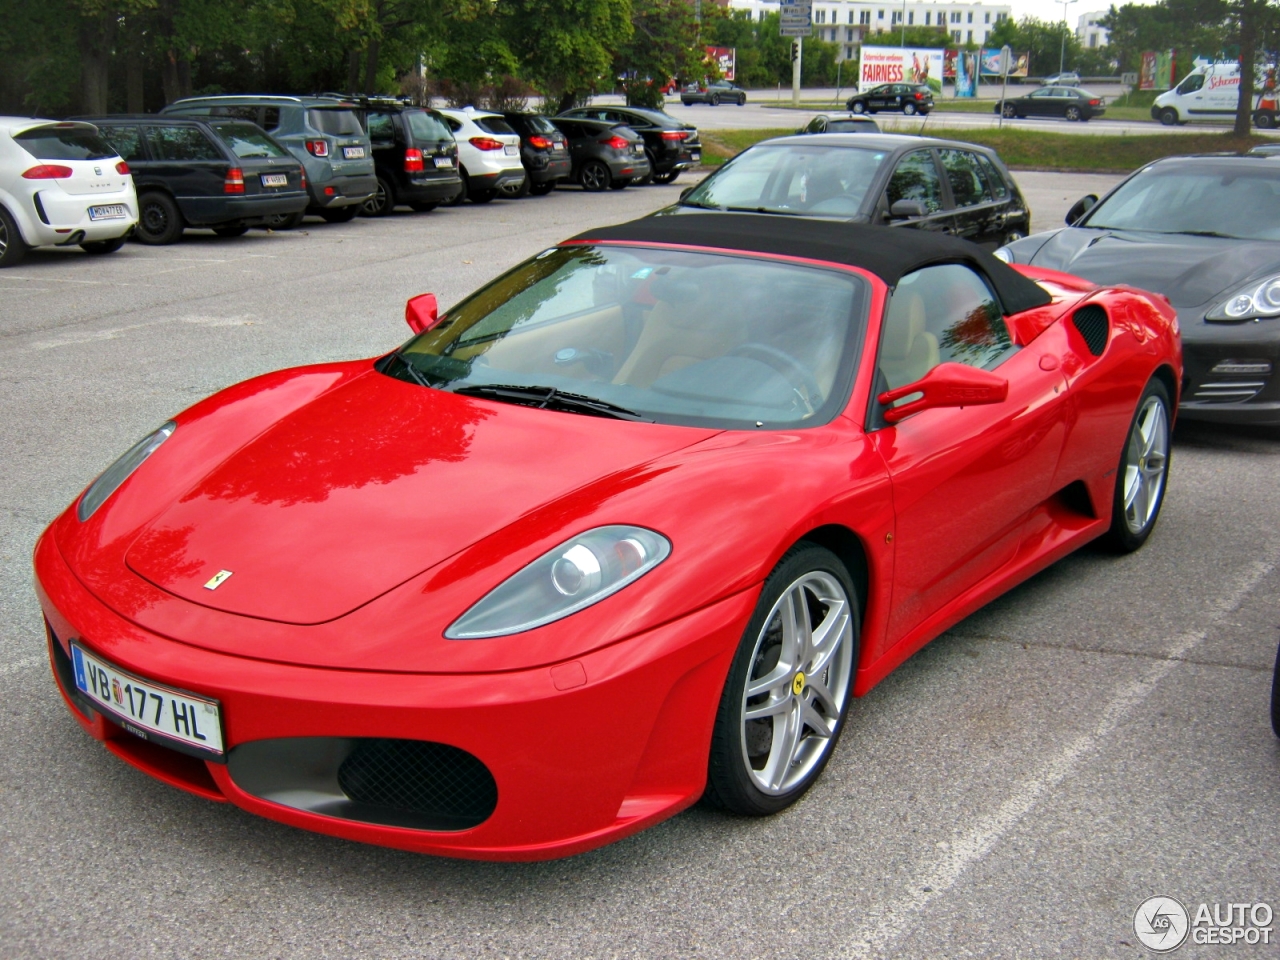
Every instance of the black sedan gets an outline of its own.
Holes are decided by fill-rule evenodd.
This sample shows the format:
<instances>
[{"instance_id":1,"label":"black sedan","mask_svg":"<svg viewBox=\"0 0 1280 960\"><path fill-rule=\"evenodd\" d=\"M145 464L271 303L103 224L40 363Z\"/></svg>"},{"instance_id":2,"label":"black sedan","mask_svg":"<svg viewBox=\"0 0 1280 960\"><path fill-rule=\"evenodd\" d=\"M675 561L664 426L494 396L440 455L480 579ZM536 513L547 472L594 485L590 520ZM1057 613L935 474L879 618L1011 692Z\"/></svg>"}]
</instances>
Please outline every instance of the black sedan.
<instances>
[{"instance_id":1,"label":"black sedan","mask_svg":"<svg viewBox=\"0 0 1280 960\"><path fill-rule=\"evenodd\" d=\"M673 182L681 171L696 167L701 161L701 146L698 130L673 118L661 110L633 107L610 107L578 107L561 114L564 118L597 120L615 124L624 124L644 138L645 151L652 173L652 182L663 184Z\"/></svg>"},{"instance_id":2,"label":"black sedan","mask_svg":"<svg viewBox=\"0 0 1280 960\"><path fill-rule=\"evenodd\" d=\"M846 101L846 107L850 112L858 114L885 111L901 112L906 115L925 115L934 108L933 92L930 87L924 84L891 83L875 86L864 92L856 93Z\"/></svg>"},{"instance_id":3,"label":"black sedan","mask_svg":"<svg viewBox=\"0 0 1280 960\"><path fill-rule=\"evenodd\" d=\"M624 188L636 181L651 176L651 169L645 154L645 144L640 136L624 124L556 117L551 120L567 139L572 166L570 179L590 192Z\"/></svg>"},{"instance_id":4,"label":"black sedan","mask_svg":"<svg viewBox=\"0 0 1280 960\"><path fill-rule=\"evenodd\" d=\"M876 121L867 116L848 113L829 113L817 115L804 127L797 130L796 134L837 133L877 133L880 129Z\"/></svg>"},{"instance_id":5,"label":"black sedan","mask_svg":"<svg viewBox=\"0 0 1280 960\"><path fill-rule=\"evenodd\" d=\"M1047 86L1023 96L997 101L994 107L994 112L1003 114L1005 118L1046 117L1064 118L1069 121L1086 121L1105 114L1104 101L1102 97L1083 89L1066 86Z\"/></svg>"},{"instance_id":6,"label":"black sedan","mask_svg":"<svg viewBox=\"0 0 1280 960\"><path fill-rule=\"evenodd\" d=\"M502 116L521 138L521 157L527 175L522 189L536 196L542 196L553 190L558 182L569 179L572 172L572 164L565 135L551 123L546 116L515 111L505 111Z\"/></svg>"},{"instance_id":7,"label":"black sedan","mask_svg":"<svg viewBox=\"0 0 1280 960\"><path fill-rule=\"evenodd\" d=\"M1264 157L1210 155L1167 158L1147 165L1099 200L1090 194L1069 211L1067 227L1030 236L996 252L1008 261L1068 272L1104 285L1127 284L1165 295L1178 312L1184 349L1185 378L1180 416L1202 420L1280 425L1280 379L1272 376L1280 357L1280 162Z\"/></svg>"},{"instance_id":8,"label":"black sedan","mask_svg":"<svg viewBox=\"0 0 1280 960\"><path fill-rule=\"evenodd\" d=\"M658 212L662 215L710 211L766 213L843 220L941 232L965 238L991 249L1027 235L1031 213L1010 174L993 150L971 144L940 139L884 134L815 134L786 137L760 142L738 155L701 183L685 192L678 204Z\"/></svg>"},{"instance_id":9,"label":"black sedan","mask_svg":"<svg viewBox=\"0 0 1280 960\"><path fill-rule=\"evenodd\" d=\"M680 92L682 104L687 106L697 103L704 103L715 106L725 103L735 103L740 106L746 105L747 92L726 79L706 84L688 84Z\"/></svg>"}]
</instances>

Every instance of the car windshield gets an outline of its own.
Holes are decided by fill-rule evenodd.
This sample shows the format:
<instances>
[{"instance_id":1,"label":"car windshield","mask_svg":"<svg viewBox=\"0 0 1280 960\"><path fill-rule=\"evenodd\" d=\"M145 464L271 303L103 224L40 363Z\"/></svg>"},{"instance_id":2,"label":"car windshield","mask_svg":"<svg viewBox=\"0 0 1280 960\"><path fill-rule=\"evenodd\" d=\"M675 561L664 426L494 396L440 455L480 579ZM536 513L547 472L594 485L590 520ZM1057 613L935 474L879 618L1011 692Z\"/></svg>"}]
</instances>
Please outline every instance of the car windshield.
<instances>
[{"instance_id":1,"label":"car windshield","mask_svg":"<svg viewBox=\"0 0 1280 960\"><path fill-rule=\"evenodd\" d=\"M17 134L14 139L25 150L37 159L50 161L55 160L102 160L118 156L117 151L106 142L97 132L89 128L68 125L40 127Z\"/></svg>"},{"instance_id":2,"label":"car windshield","mask_svg":"<svg viewBox=\"0 0 1280 960\"><path fill-rule=\"evenodd\" d=\"M497 116L482 116L474 118L475 125L483 131L491 134L502 135L510 135L515 133L514 129L508 124L504 118Z\"/></svg>"},{"instance_id":3,"label":"car windshield","mask_svg":"<svg viewBox=\"0 0 1280 960\"><path fill-rule=\"evenodd\" d=\"M442 141L452 141L453 137L447 125L443 120L425 111L411 111L408 113L410 129L415 140Z\"/></svg>"},{"instance_id":4,"label":"car windshield","mask_svg":"<svg viewBox=\"0 0 1280 960\"><path fill-rule=\"evenodd\" d=\"M752 257L627 246L571 246L550 249L515 268L445 313L436 324L379 365L385 374L439 389L557 409L670 423L738 428L810 426L828 421L845 407L852 368L866 319L867 285L861 277L845 271L783 263Z\"/></svg>"},{"instance_id":5,"label":"car windshield","mask_svg":"<svg viewBox=\"0 0 1280 960\"><path fill-rule=\"evenodd\" d=\"M243 123L214 124L215 129L237 156L244 159L275 158L286 157L290 155L278 145L256 126Z\"/></svg>"},{"instance_id":6,"label":"car windshield","mask_svg":"<svg viewBox=\"0 0 1280 960\"><path fill-rule=\"evenodd\" d=\"M788 144L754 146L736 157L690 192L682 204L717 209L817 216L855 216L860 210L864 197L887 154L884 149Z\"/></svg>"},{"instance_id":7,"label":"car windshield","mask_svg":"<svg viewBox=\"0 0 1280 960\"><path fill-rule=\"evenodd\" d=\"M319 132L332 136L363 136L364 130L357 115L353 110L345 108L312 108L307 110L307 118L310 125Z\"/></svg>"},{"instance_id":8,"label":"car windshield","mask_svg":"<svg viewBox=\"0 0 1280 960\"><path fill-rule=\"evenodd\" d=\"M1093 209L1081 225L1091 228L1208 235L1257 240L1280 240L1280 169L1269 169L1244 161L1220 163L1154 165L1133 176Z\"/></svg>"}]
</instances>

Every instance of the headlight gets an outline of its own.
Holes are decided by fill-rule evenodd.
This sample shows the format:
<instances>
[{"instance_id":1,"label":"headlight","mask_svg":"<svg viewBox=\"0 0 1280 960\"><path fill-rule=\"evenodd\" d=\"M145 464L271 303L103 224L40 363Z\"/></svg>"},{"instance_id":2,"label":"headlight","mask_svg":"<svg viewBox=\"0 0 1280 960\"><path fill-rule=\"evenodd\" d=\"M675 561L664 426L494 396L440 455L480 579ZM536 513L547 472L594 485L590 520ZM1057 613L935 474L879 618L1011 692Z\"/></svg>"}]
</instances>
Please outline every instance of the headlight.
<instances>
[{"instance_id":1,"label":"headlight","mask_svg":"<svg viewBox=\"0 0 1280 960\"><path fill-rule=\"evenodd\" d=\"M671 553L671 544L665 537L648 529L625 525L612 525L593 529L572 538L534 561L499 585L462 615L444 633L449 639L480 639L520 633L569 616L617 592L661 563Z\"/></svg>"},{"instance_id":2,"label":"headlight","mask_svg":"<svg viewBox=\"0 0 1280 960\"><path fill-rule=\"evenodd\" d=\"M1234 321L1275 317L1280 316L1280 274L1263 279L1261 282L1255 281L1234 294L1207 314L1205 319L1213 321Z\"/></svg>"},{"instance_id":3,"label":"headlight","mask_svg":"<svg viewBox=\"0 0 1280 960\"><path fill-rule=\"evenodd\" d=\"M115 491L176 429L176 423L170 421L134 445L101 474L87 489L81 498L76 511L80 522L86 521Z\"/></svg>"},{"instance_id":4,"label":"headlight","mask_svg":"<svg viewBox=\"0 0 1280 960\"><path fill-rule=\"evenodd\" d=\"M1016 262L1013 252L1008 246L1002 246L995 250L992 255L1006 263L1012 263Z\"/></svg>"}]
</instances>

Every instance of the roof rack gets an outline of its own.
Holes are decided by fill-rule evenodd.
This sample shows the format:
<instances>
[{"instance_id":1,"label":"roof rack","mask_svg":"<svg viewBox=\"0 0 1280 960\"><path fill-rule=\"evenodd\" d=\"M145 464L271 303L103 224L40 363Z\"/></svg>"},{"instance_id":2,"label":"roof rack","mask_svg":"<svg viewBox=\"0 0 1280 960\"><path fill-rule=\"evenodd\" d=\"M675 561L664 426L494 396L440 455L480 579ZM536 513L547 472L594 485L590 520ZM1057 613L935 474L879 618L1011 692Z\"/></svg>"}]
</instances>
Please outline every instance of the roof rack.
<instances>
[{"instance_id":1,"label":"roof rack","mask_svg":"<svg viewBox=\"0 0 1280 960\"><path fill-rule=\"evenodd\" d=\"M302 98L290 95L229 94L218 95L196 96L182 98L173 102L178 103L195 101L243 99L262 100L268 100L285 102L300 103Z\"/></svg>"},{"instance_id":2,"label":"roof rack","mask_svg":"<svg viewBox=\"0 0 1280 960\"><path fill-rule=\"evenodd\" d=\"M364 103L391 103L408 106L412 106L412 98L403 95L346 93L327 91L313 95L318 98L334 99Z\"/></svg>"}]
</instances>

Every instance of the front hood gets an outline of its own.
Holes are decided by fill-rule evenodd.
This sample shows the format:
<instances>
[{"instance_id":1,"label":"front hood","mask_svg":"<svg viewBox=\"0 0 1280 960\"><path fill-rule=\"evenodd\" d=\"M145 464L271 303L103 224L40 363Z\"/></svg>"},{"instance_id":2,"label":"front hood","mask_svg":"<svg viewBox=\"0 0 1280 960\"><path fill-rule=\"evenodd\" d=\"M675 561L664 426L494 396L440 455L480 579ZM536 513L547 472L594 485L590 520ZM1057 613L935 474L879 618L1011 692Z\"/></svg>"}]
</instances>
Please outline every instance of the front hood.
<instances>
[{"instance_id":1,"label":"front hood","mask_svg":"<svg viewBox=\"0 0 1280 960\"><path fill-rule=\"evenodd\" d=\"M581 486L704 439L714 431L625 422L481 401L405 383L372 371L355 378L289 413L186 488L141 531L126 553L126 563L136 573L174 596L231 613L299 625L337 619L542 505ZM231 571L213 590L205 586L221 571Z\"/></svg>"},{"instance_id":2,"label":"front hood","mask_svg":"<svg viewBox=\"0 0 1280 960\"><path fill-rule=\"evenodd\" d=\"M1194 236L1070 227L1061 229L1047 239L1033 235L1010 246L1018 261L1083 277L1103 286L1124 284L1164 294L1177 309L1213 305L1250 278L1272 271L1280 271L1280 242L1233 240Z\"/></svg>"}]
</instances>

